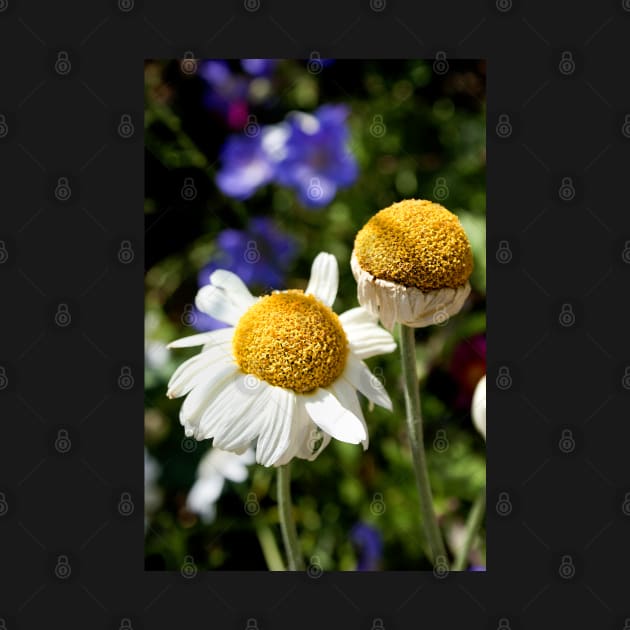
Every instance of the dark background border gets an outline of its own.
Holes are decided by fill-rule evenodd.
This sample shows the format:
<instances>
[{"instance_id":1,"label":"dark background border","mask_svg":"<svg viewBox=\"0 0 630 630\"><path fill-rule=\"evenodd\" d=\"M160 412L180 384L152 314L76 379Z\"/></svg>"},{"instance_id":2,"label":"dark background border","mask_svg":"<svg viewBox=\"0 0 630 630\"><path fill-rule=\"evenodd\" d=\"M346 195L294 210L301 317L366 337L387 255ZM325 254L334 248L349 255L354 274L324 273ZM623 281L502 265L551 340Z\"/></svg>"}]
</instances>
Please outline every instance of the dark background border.
<instances>
[{"instance_id":1,"label":"dark background border","mask_svg":"<svg viewBox=\"0 0 630 630\"><path fill-rule=\"evenodd\" d=\"M301 4L284 0L161 3L137 0L53 3L0 0L0 197L0 281L2 286L0 368L0 616L6 628L246 628L248 618L259 628L379 628L430 627L501 628L594 627L623 629L630 612L626 581L617 581L614 569L629 567L630 477L627 462L630 347L627 283L630 278L630 221L626 206L630 128L623 126L629 113L630 2L623 0L586 5L565 1L553 5L513 0L425 3L382 0ZM183 57L188 50L200 57L296 57L425 58L486 58L488 62L488 367L489 383L488 572L437 577L430 573L334 574L199 573L194 577L143 572L142 458L143 256L143 58ZM122 139L117 128L123 113L130 116L136 132ZM123 264L116 254L123 239L131 241L134 259ZM130 516L118 510L120 492L129 492L134 506ZM130 368L134 386L122 391L117 380L122 367ZM511 124L509 135L497 127L500 116ZM71 448L55 448L61 430ZM495 253L507 240L511 256Z\"/></svg>"}]
</instances>

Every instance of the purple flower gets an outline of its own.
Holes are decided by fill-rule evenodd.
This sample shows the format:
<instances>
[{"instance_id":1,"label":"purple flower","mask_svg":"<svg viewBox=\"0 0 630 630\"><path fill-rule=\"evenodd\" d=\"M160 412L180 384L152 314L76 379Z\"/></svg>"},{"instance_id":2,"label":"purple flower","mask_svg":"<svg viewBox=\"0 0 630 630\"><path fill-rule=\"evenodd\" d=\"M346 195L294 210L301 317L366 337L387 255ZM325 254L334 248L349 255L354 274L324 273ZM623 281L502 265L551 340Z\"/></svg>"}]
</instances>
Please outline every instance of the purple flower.
<instances>
[{"instance_id":1,"label":"purple flower","mask_svg":"<svg viewBox=\"0 0 630 630\"><path fill-rule=\"evenodd\" d=\"M218 268L230 270L238 275L249 288L257 288L263 291L280 287L284 282L284 272L291 265L297 254L297 242L288 235L280 232L272 220L265 217L258 217L250 220L247 230L226 229L219 233L217 241L218 252L213 258L198 274L198 282L200 287L208 284L210 274ZM192 325L200 332L226 327L225 324L193 308Z\"/></svg>"},{"instance_id":2,"label":"purple flower","mask_svg":"<svg viewBox=\"0 0 630 630\"><path fill-rule=\"evenodd\" d=\"M270 182L275 176L278 162L284 155L285 151L284 147L288 131L287 125L268 125L255 131L249 135L233 135L228 138L221 151L222 169L216 174L216 183L220 190L228 196L241 200L251 197L258 188Z\"/></svg>"},{"instance_id":3,"label":"purple flower","mask_svg":"<svg viewBox=\"0 0 630 630\"><path fill-rule=\"evenodd\" d=\"M486 568L484 566L480 565L471 565L469 569L468 568L469 571L480 572L485 572L486 570Z\"/></svg>"},{"instance_id":4,"label":"purple flower","mask_svg":"<svg viewBox=\"0 0 630 630\"><path fill-rule=\"evenodd\" d=\"M225 119L229 127L233 129L241 129L248 123L248 103L249 79L232 73L226 61L220 60L211 60L200 63L198 74L207 82L207 88L204 97L204 102L207 108L221 114Z\"/></svg>"},{"instance_id":5,"label":"purple flower","mask_svg":"<svg viewBox=\"0 0 630 630\"><path fill-rule=\"evenodd\" d=\"M290 133L286 145L286 155L277 166L276 178L278 182L295 190L302 204L307 207L315 208L325 206L333 200L339 187L350 186L358 176L358 165L347 144L349 136L346 120L349 112L348 107L341 105L324 105L312 114L294 112L290 117Z\"/></svg>"},{"instance_id":6,"label":"purple flower","mask_svg":"<svg viewBox=\"0 0 630 630\"><path fill-rule=\"evenodd\" d=\"M260 187L272 181L295 190L301 203L308 208L318 208L329 204L334 198L338 188L352 184L358 176L358 165L347 145L349 134L346 122L348 108L342 105L324 105L313 114L294 111L286 122L254 129L250 134L231 136L226 142L221 152L222 168L217 175L217 185L224 194L240 200L247 199Z\"/></svg>"},{"instance_id":7,"label":"purple flower","mask_svg":"<svg viewBox=\"0 0 630 630\"><path fill-rule=\"evenodd\" d=\"M241 59L241 65L244 71L253 76L258 77L269 77L273 72L277 64L277 60L273 59Z\"/></svg>"},{"instance_id":8,"label":"purple flower","mask_svg":"<svg viewBox=\"0 0 630 630\"><path fill-rule=\"evenodd\" d=\"M371 571L379 569L383 550L382 538L380 532L375 528L365 523L359 522L351 530L350 537L357 551L358 559L356 571Z\"/></svg>"}]
</instances>

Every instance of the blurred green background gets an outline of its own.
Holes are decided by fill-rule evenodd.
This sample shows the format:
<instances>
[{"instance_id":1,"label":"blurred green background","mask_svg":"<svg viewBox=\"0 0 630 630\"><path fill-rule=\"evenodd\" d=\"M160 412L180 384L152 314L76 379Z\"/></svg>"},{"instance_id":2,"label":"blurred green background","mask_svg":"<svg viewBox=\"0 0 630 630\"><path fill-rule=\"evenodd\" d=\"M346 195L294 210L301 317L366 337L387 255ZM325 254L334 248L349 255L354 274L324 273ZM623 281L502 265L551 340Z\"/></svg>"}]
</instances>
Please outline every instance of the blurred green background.
<instances>
[{"instance_id":1,"label":"blurred green background","mask_svg":"<svg viewBox=\"0 0 630 630\"><path fill-rule=\"evenodd\" d=\"M436 509L451 551L458 545L469 509L486 482L485 442L471 424L470 402L476 381L485 373L485 63L481 61L449 61L448 73L438 74L430 61L326 61L314 72L308 60L281 60L261 75L248 74L237 60L225 64L234 94L201 76L201 62L148 61L145 68L146 224L145 267L145 444L154 466L147 490L146 569L179 569L190 555L199 569L266 569L265 553L282 552L275 497L275 470L252 465L245 483L226 482L213 523L204 523L186 507L186 496L195 479L197 465L211 443L186 440L177 416L183 399L167 400L166 385L175 368L199 349L167 351L165 343L197 332L185 315L191 313L200 270L221 258L218 236L228 228L246 235L253 218L266 217L295 244L292 260L282 268L283 286L249 285L254 294L277 288L305 288L313 259L320 250L335 254L340 266L340 286L334 309L338 314L357 305L356 288L349 264L355 233L376 211L407 197L437 201L459 216L473 247L475 268L471 280L472 292L462 312L443 325L416 330L416 338L427 453ZM394 403L394 413L362 403L370 434L369 450L333 440L314 463L296 459L292 466L292 491L299 536L305 556L326 570L356 570L369 552L352 541L351 532L358 525L367 527L376 543L370 568L385 570L431 569L419 517L418 499L407 441L398 352L367 360L368 365L383 381ZM348 106L349 147L358 164L358 176L352 185L338 190L332 202L321 208L305 208L293 190L273 182L262 186L248 199L237 200L220 192L215 177L222 167L221 150L229 136L241 134L252 121L261 126L278 123L292 110L312 112L325 103ZM485 531L483 527L470 564L485 566ZM275 265L273 248L259 248L263 264ZM253 492L260 508L251 516L244 507ZM242 107L232 116L229 100L236 94ZM181 194L184 184L193 180L195 196Z\"/></svg>"}]
</instances>

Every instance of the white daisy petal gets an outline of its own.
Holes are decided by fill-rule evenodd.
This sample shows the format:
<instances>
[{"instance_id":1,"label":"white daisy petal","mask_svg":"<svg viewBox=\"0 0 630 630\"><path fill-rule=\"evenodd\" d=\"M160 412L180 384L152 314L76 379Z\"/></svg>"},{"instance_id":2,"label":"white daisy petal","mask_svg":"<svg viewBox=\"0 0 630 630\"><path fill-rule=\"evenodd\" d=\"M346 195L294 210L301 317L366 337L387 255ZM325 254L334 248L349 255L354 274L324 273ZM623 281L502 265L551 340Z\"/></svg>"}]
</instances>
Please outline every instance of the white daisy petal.
<instances>
[{"instance_id":1,"label":"white daisy petal","mask_svg":"<svg viewBox=\"0 0 630 630\"><path fill-rule=\"evenodd\" d=\"M367 438L367 433L360 419L342 405L332 393L324 388L318 388L312 393L304 395L304 402L307 412L315 423L334 438L348 443L357 444Z\"/></svg>"},{"instance_id":2,"label":"white daisy petal","mask_svg":"<svg viewBox=\"0 0 630 630\"><path fill-rule=\"evenodd\" d=\"M362 423L365 429L366 437L362 442L363 449L367 450L369 443L369 437L368 428L364 418L363 414L356 390L353 385L343 378L336 381L329 388L343 406L352 412Z\"/></svg>"},{"instance_id":3,"label":"white daisy petal","mask_svg":"<svg viewBox=\"0 0 630 630\"><path fill-rule=\"evenodd\" d=\"M396 342L391 334L377 324L379 318L371 314L364 307L358 307L342 313L339 318L346 333L351 351L360 359L365 359L377 355L393 352L396 348Z\"/></svg>"},{"instance_id":4,"label":"white daisy petal","mask_svg":"<svg viewBox=\"0 0 630 630\"><path fill-rule=\"evenodd\" d=\"M234 328L223 328L216 330L202 333L175 340L167 345L167 348L178 348L193 347L201 345L208 346L217 345L231 342L234 332Z\"/></svg>"},{"instance_id":5,"label":"white daisy petal","mask_svg":"<svg viewBox=\"0 0 630 630\"><path fill-rule=\"evenodd\" d=\"M268 406L262 413L264 417L264 424L257 443L256 454L256 461L265 466L277 465L277 463L289 447L292 427L296 410L296 394L289 390L277 387L272 387L272 396Z\"/></svg>"},{"instance_id":6,"label":"white daisy petal","mask_svg":"<svg viewBox=\"0 0 630 630\"><path fill-rule=\"evenodd\" d=\"M312 422L311 422L308 429L308 438L304 444L300 448L295 455L308 461L312 461L318 457L326 448L332 439L331 435L323 431ZM319 444L317 450L313 449ZM306 415L308 416L307 412L305 411Z\"/></svg>"},{"instance_id":7,"label":"white daisy petal","mask_svg":"<svg viewBox=\"0 0 630 630\"><path fill-rule=\"evenodd\" d=\"M247 444L242 446L242 447L232 449L232 451L231 452L239 456L241 456L247 453L251 447L251 443L247 443Z\"/></svg>"},{"instance_id":8,"label":"white daisy petal","mask_svg":"<svg viewBox=\"0 0 630 630\"><path fill-rule=\"evenodd\" d=\"M179 348L192 347L203 345L211 341L212 332L204 332L206 333L197 334L182 338L179 339L167 344L167 348L171 349L175 348Z\"/></svg>"},{"instance_id":9,"label":"white daisy petal","mask_svg":"<svg viewBox=\"0 0 630 630\"><path fill-rule=\"evenodd\" d=\"M213 503L218 499L222 492L224 485L224 480L222 476L218 474L214 474L198 478L190 490L188 498L188 503L195 503L199 506L203 503ZM202 510L193 510L197 512ZM196 497L199 501L195 501Z\"/></svg>"},{"instance_id":10,"label":"white daisy petal","mask_svg":"<svg viewBox=\"0 0 630 630\"><path fill-rule=\"evenodd\" d=\"M197 440L215 438L214 445L225 450L223 438L226 434L231 439L233 435L245 436L244 440L250 436L250 415L246 413L258 397L258 391L248 388L245 375L237 368L223 384L220 391L205 406L198 425L195 436ZM239 450L243 448L239 442ZM245 448L251 439L250 437Z\"/></svg>"},{"instance_id":11,"label":"white daisy petal","mask_svg":"<svg viewBox=\"0 0 630 630\"><path fill-rule=\"evenodd\" d=\"M336 259L333 255L322 252L315 259L313 263L309 282L305 292L308 295L313 295L329 307L332 306L337 294L339 279L338 263Z\"/></svg>"},{"instance_id":12,"label":"white daisy petal","mask_svg":"<svg viewBox=\"0 0 630 630\"><path fill-rule=\"evenodd\" d=\"M233 305L242 310L243 312L250 308L257 300L250 292L242 280L235 274L227 270L222 269L218 269L211 274L210 279L210 283L214 286L225 291Z\"/></svg>"},{"instance_id":13,"label":"white daisy petal","mask_svg":"<svg viewBox=\"0 0 630 630\"><path fill-rule=\"evenodd\" d=\"M299 452L307 439L311 424L317 430L319 429L314 425L306 412L299 396L295 396L296 402L293 418L291 424L287 447L274 465L279 466L286 464L296 457L300 457Z\"/></svg>"},{"instance_id":14,"label":"white daisy petal","mask_svg":"<svg viewBox=\"0 0 630 630\"><path fill-rule=\"evenodd\" d=\"M204 351L181 364L173 374L169 380L167 393L168 398L176 398L185 395L206 378L206 371L212 372L217 367L231 364L235 364L232 353L230 341L228 342L207 347Z\"/></svg>"},{"instance_id":15,"label":"white daisy petal","mask_svg":"<svg viewBox=\"0 0 630 630\"><path fill-rule=\"evenodd\" d=\"M217 397L222 393L222 389L229 380L233 379L238 370L236 364L225 364L209 370L205 370L203 376L203 381L193 388L184 401L180 410L180 421L182 425L198 424L208 405Z\"/></svg>"},{"instance_id":16,"label":"white daisy petal","mask_svg":"<svg viewBox=\"0 0 630 630\"><path fill-rule=\"evenodd\" d=\"M193 389L201 377L202 372L210 367L211 363L208 356L202 353L195 356L183 362L176 370L171 377L168 384L167 395L171 399L183 396Z\"/></svg>"},{"instance_id":17,"label":"white daisy petal","mask_svg":"<svg viewBox=\"0 0 630 630\"><path fill-rule=\"evenodd\" d=\"M209 524L215 519L216 513L216 507L215 503L220 495L223 488L223 479L219 477L211 479L198 479L193 485L188 494L186 504L188 509L192 512L200 515L205 524Z\"/></svg>"},{"instance_id":18,"label":"white daisy petal","mask_svg":"<svg viewBox=\"0 0 630 630\"><path fill-rule=\"evenodd\" d=\"M393 408L391 400L382 383L376 376L372 374L367 366L350 352L347 358L343 376L348 381L371 401L380 406L392 411Z\"/></svg>"},{"instance_id":19,"label":"white daisy petal","mask_svg":"<svg viewBox=\"0 0 630 630\"><path fill-rule=\"evenodd\" d=\"M201 311L222 322L235 326L244 312L238 308L229 300L225 291L211 285L206 285L199 290L195 298L195 305Z\"/></svg>"},{"instance_id":20,"label":"white daisy petal","mask_svg":"<svg viewBox=\"0 0 630 630\"><path fill-rule=\"evenodd\" d=\"M282 458L278 461L276 465L281 465L290 461L293 457L297 457L311 461L317 458L320 453L327 447L331 440L331 436L320 429L312 420L307 412L302 398L296 396L296 411L293 422L289 447Z\"/></svg>"},{"instance_id":21,"label":"white daisy petal","mask_svg":"<svg viewBox=\"0 0 630 630\"><path fill-rule=\"evenodd\" d=\"M245 481L247 478L249 473L245 461L243 461L243 456L236 455L231 452L232 458L224 463L221 471L225 478L229 480L237 483ZM248 454L250 451L246 451ZM247 463L253 463L252 461Z\"/></svg>"},{"instance_id":22,"label":"white daisy petal","mask_svg":"<svg viewBox=\"0 0 630 630\"><path fill-rule=\"evenodd\" d=\"M269 406L273 388L263 381L258 381L259 386L256 391L248 392L245 379L250 377L242 376L241 380L236 384L239 392L235 395L243 397L243 403L238 421L224 427L222 431L215 436L213 444L216 448L236 452L246 449L259 434L263 426L264 416L260 410ZM245 399L250 398L249 405Z\"/></svg>"},{"instance_id":23,"label":"white daisy petal","mask_svg":"<svg viewBox=\"0 0 630 630\"><path fill-rule=\"evenodd\" d=\"M359 306L348 310L338 316L343 324L345 329L355 326L359 327L376 323L378 321L378 317L372 314L363 307Z\"/></svg>"},{"instance_id":24,"label":"white daisy petal","mask_svg":"<svg viewBox=\"0 0 630 630\"><path fill-rule=\"evenodd\" d=\"M247 449L244 454L238 455L233 452L213 447L208 452L202 459L198 467L197 476L204 476L212 474L218 471L222 476L233 481L243 481L247 474L247 466L254 463L255 457L253 449Z\"/></svg>"}]
</instances>

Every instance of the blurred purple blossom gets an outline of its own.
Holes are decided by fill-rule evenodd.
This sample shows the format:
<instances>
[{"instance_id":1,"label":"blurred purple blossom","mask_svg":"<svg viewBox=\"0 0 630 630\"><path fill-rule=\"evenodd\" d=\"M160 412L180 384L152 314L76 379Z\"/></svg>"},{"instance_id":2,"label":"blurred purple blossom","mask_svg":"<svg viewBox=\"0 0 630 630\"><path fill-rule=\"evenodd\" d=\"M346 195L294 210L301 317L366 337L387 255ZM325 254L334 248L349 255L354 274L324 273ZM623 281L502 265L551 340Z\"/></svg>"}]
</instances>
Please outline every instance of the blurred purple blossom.
<instances>
[{"instance_id":1,"label":"blurred purple blossom","mask_svg":"<svg viewBox=\"0 0 630 630\"><path fill-rule=\"evenodd\" d=\"M348 148L349 133L346 121L350 109L343 105L323 105L312 114L296 112L289 115L290 132L286 146L286 156L277 166L277 182L295 190L301 202L307 207L321 207L330 203L335 197L338 187L350 186L358 176L358 166L355 158Z\"/></svg>"},{"instance_id":2,"label":"blurred purple blossom","mask_svg":"<svg viewBox=\"0 0 630 630\"><path fill-rule=\"evenodd\" d=\"M226 142L222 151L222 167L217 176L217 185L223 193L237 199L247 199L261 186L273 181L295 190L301 203L307 208L318 208L329 204L334 198L339 187L350 186L358 177L358 165L348 146L349 134L346 122L349 111L345 105L324 105L312 114L301 112L291 112L286 122L259 128L257 133L243 136L232 135Z\"/></svg>"},{"instance_id":3,"label":"blurred purple blossom","mask_svg":"<svg viewBox=\"0 0 630 630\"><path fill-rule=\"evenodd\" d=\"M272 74L276 67L277 63L277 59L241 59L241 66L245 72L255 77L268 77Z\"/></svg>"},{"instance_id":4,"label":"blurred purple blossom","mask_svg":"<svg viewBox=\"0 0 630 630\"><path fill-rule=\"evenodd\" d=\"M260 187L270 182L275 176L278 163L285 155L285 147L288 129L285 124L269 125L262 128L257 127L249 134L234 134L228 138L222 149L221 154L222 167L216 175L216 184L225 195L241 200L247 199Z\"/></svg>"},{"instance_id":5,"label":"blurred purple blossom","mask_svg":"<svg viewBox=\"0 0 630 630\"><path fill-rule=\"evenodd\" d=\"M359 571L371 571L379 569L383 551L382 537L379 531L372 526L365 523L359 522L351 529L350 538L357 551L358 560L356 570Z\"/></svg>"},{"instance_id":6,"label":"blurred purple blossom","mask_svg":"<svg viewBox=\"0 0 630 630\"><path fill-rule=\"evenodd\" d=\"M473 565L467 570L475 572L485 572L486 570L486 568L484 566L480 565Z\"/></svg>"},{"instance_id":7,"label":"blurred purple blossom","mask_svg":"<svg viewBox=\"0 0 630 630\"><path fill-rule=\"evenodd\" d=\"M198 74L205 80L207 87L204 96L204 103L207 108L222 115L231 129L241 129L247 124L249 112L248 103L249 79L232 73L226 61L222 60L210 60L200 63Z\"/></svg>"},{"instance_id":8,"label":"blurred purple blossom","mask_svg":"<svg viewBox=\"0 0 630 630\"><path fill-rule=\"evenodd\" d=\"M208 284L210 274L217 269L227 269L238 275L252 292L257 288L263 291L281 287L284 283L285 274L297 255L297 243L292 237L280 231L272 220L266 217L257 217L251 219L246 230L226 229L219 233L216 243L218 250L215 256L198 274L198 283L200 287ZM205 314L193 307L192 325L200 332L226 327L227 325Z\"/></svg>"}]
</instances>

